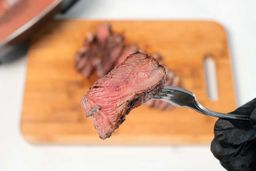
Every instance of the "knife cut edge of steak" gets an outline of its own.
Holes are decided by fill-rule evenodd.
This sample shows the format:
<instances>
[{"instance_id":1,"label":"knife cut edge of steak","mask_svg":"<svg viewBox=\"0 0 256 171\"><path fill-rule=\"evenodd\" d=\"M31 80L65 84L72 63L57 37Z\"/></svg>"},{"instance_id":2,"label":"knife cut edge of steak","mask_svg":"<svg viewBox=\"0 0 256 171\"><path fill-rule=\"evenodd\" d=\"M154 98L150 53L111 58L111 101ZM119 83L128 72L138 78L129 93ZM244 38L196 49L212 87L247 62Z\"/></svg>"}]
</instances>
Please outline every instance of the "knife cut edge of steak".
<instances>
[{"instance_id":1,"label":"knife cut edge of steak","mask_svg":"<svg viewBox=\"0 0 256 171\"><path fill-rule=\"evenodd\" d=\"M163 88L166 78L166 70L163 66L159 64L157 60L143 53L138 52L128 56L126 60L116 67L106 75L97 81L92 85L87 93L82 100L82 104L87 116L91 116L95 127L100 137L100 138L104 139L110 137L113 131L118 128L121 123L125 120L125 116L134 108L144 103L150 99ZM138 81L141 77L142 79L140 83L131 81ZM124 91L124 93L120 95L121 91ZM140 73L139 69L143 70ZM121 75L123 71L124 75ZM134 87L128 87L132 85ZM124 73L127 71L128 73ZM136 65L132 64L135 63Z\"/></svg>"}]
</instances>

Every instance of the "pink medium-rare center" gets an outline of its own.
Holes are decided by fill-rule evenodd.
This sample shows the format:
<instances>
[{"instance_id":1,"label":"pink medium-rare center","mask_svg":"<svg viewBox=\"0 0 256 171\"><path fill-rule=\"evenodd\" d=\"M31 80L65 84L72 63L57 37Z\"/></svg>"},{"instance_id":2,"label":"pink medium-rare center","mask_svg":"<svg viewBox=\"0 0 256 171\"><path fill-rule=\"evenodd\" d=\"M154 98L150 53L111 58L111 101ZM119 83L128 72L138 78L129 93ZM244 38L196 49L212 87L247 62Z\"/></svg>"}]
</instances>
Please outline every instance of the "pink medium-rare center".
<instances>
[{"instance_id":1,"label":"pink medium-rare center","mask_svg":"<svg viewBox=\"0 0 256 171\"><path fill-rule=\"evenodd\" d=\"M156 59L143 53L135 53L130 55L126 60L116 67L106 75L98 80L92 85L82 101L83 106L87 116L91 116L95 127L100 137L103 139L110 137L114 130L118 128L121 123L125 120L125 116L130 112L130 110L144 103L153 97L159 90L163 88L165 82L166 76L166 72L164 67L158 63Z\"/></svg>"}]
</instances>

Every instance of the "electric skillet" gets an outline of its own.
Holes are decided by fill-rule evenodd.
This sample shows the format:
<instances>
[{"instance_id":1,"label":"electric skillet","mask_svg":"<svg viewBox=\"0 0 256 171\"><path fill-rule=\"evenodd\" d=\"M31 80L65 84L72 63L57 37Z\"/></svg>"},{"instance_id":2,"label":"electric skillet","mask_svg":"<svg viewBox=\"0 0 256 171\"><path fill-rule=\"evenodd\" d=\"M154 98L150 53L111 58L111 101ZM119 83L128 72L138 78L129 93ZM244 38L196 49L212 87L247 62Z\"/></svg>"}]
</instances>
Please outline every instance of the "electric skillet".
<instances>
[{"instance_id":1,"label":"electric skillet","mask_svg":"<svg viewBox=\"0 0 256 171\"><path fill-rule=\"evenodd\" d=\"M41 28L58 12L64 12L78 0L0 0L0 64L6 61L13 56L9 53L11 53L19 51L25 47L23 42L29 39L29 37L36 29Z\"/></svg>"}]
</instances>

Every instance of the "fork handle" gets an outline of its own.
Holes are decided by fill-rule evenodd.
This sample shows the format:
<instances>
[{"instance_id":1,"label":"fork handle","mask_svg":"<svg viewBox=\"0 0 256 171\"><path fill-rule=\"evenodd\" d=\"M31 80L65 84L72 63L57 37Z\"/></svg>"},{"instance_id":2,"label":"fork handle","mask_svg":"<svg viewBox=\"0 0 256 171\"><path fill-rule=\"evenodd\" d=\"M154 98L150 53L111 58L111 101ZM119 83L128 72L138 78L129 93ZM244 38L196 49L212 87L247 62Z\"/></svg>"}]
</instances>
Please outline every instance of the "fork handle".
<instances>
[{"instance_id":1,"label":"fork handle","mask_svg":"<svg viewBox=\"0 0 256 171\"><path fill-rule=\"evenodd\" d=\"M231 113L233 114L226 114L212 111L208 109L199 103L196 103L192 106L186 106L201 113L208 116L216 117L224 119L228 119L241 120L248 120L246 121L250 120L248 116L244 115L235 114Z\"/></svg>"}]
</instances>

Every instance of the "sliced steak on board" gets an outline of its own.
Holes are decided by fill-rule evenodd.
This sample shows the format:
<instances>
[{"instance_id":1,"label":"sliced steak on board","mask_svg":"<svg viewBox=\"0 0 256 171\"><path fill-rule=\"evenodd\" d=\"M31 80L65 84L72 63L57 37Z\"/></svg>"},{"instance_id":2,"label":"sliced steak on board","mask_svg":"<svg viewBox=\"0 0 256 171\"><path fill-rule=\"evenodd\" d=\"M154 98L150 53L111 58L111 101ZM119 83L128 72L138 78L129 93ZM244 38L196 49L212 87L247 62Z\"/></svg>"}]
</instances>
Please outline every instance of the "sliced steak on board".
<instances>
[{"instance_id":1,"label":"sliced steak on board","mask_svg":"<svg viewBox=\"0 0 256 171\"><path fill-rule=\"evenodd\" d=\"M120 34L114 32L113 33L110 25L104 24L105 25L100 25L100 26L97 31L96 34L92 34L92 33L87 36L87 39L84 44L83 48L81 48L75 57L76 68L84 77L89 78L92 74L95 71L99 77L101 77L108 73L110 70L114 68L115 64L122 52L124 45L124 37Z\"/></svg>"},{"instance_id":2,"label":"sliced steak on board","mask_svg":"<svg viewBox=\"0 0 256 171\"><path fill-rule=\"evenodd\" d=\"M130 111L132 109L144 103L153 97L159 90L163 88L165 82L166 76L166 71L164 67L158 63L156 59L143 53L137 52L138 53L131 54L126 60L116 67L106 75L98 80L92 85L87 93L84 97L82 101L83 106L87 116L91 116L95 127L100 137L104 139L111 136L112 132L119 127L120 124L124 121L125 117Z\"/></svg>"}]
</instances>

